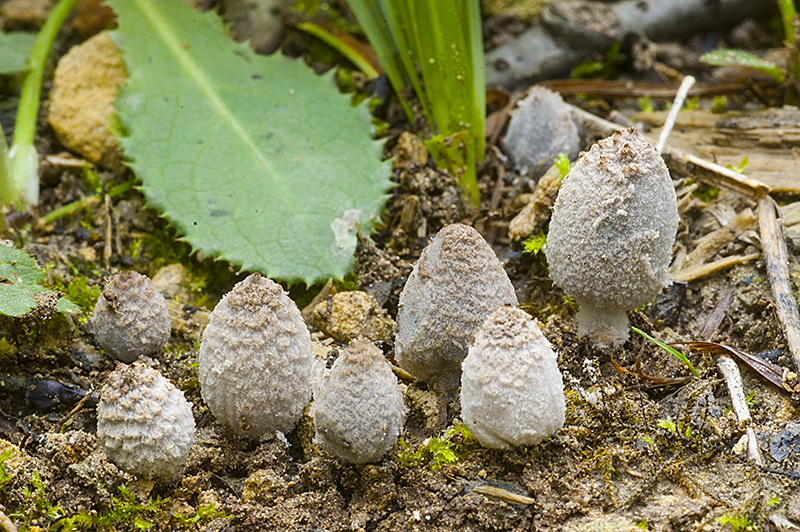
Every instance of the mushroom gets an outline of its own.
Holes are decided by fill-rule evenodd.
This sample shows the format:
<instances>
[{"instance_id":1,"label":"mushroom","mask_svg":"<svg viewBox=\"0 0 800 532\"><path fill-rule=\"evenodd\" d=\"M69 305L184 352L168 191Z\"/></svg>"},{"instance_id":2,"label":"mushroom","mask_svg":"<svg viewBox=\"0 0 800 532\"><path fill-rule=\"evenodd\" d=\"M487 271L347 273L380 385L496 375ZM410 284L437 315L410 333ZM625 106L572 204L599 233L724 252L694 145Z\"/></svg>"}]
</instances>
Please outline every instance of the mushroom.
<instances>
[{"instance_id":1,"label":"mushroom","mask_svg":"<svg viewBox=\"0 0 800 532\"><path fill-rule=\"evenodd\" d=\"M632 127L600 141L579 159L563 182L556 201L547 239L546 256L552 280L566 291L579 305L578 320L579 334L587 336L599 346L620 346L627 340L629 333L626 311L645 305L669 284L668 270L679 219L676 196L666 165L651 144Z\"/></svg>"}]
</instances>

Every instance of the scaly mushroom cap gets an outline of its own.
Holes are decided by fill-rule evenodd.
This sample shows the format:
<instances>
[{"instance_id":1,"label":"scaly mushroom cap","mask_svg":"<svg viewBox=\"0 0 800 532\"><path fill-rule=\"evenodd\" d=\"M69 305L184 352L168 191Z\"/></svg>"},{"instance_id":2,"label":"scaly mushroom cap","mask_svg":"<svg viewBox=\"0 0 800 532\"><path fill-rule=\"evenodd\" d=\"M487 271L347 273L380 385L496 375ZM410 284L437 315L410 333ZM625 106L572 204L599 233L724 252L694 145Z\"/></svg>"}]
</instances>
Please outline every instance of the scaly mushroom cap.
<instances>
[{"instance_id":1,"label":"scaly mushroom cap","mask_svg":"<svg viewBox=\"0 0 800 532\"><path fill-rule=\"evenodd\" d=\"M190 404L185 399L182 392L155 370L138 360L132 365L118 364L116 370L110 374L102 389L97 418L97 434L99 443L111 461L127 472L146 478L159 478L175 480L182 470L189 451L194 441L195 426Z\"/></svg>"},{"instance_id":2,"label":"scaly mushroom cap","mask_svg":"<svg viewBox=\"0 0 800 532\"><path fill-rule=\"evenodd\" d=\"M92 323L97 341L107 354L120 361L130 363L142 356L149 356L160 350L169 340L171 329L171 322L164 297L156 290L149 278L134 271L123 271L112 277L98 300L93 313Z\"/></svg>"},{"instance_id":3,"label":"scaly mushroom cap","mask_svg":"<svg viewBox=\"0 0 800 532\"><path fill-rule=\"evenodd\" d=\"M220 302L211 314L208 325L204 332L199 353L198 374L203 398L217 419L228 426L238 435L257 440L265 432L287 432L293 429L311 397L311 369L313 362L313 351L309 332L295 304L277 283L255 272L237 285Z\"/></svg>"},{"instance_id":4,"label":"scaly mushroom cap","mask_svg":"<svg viewBox=\"0 0 800 532\"><path fill-rule=\"evenodd\" d=\"M489 314L501 305L517 305L515 290L496 255L480 234L474 228L461 224L452 224L442 229L423 251L401 294L395 329L396 333L395 357L398 365L421 380L432 383L435 388L444 389L457 388L462 363L477 330Z\"/></svg>"},{"instance_id":5,"label":"scaly mushroom cap","mask_svg":"<svg viewBox=\"0 0 800 532\"><path fill-rule=\"evenodd\" d=\"M404 404L402 394L396 378L382 352L369 341L364 339L352 341L341 353L330 369L315 386L314 419L317 442L326 450L350 463L359 464L378 461L395 443L402 429L404 418Z\"/></svg>"},{"instance_id":6,"label":"scaly mushroom cap","mask_svg":"<svg viewBox=\"0 0 800 532\"><path fill-rule=\"evenodd\" d=\"M668 269L679 219L675 192L666 166L651 144L631 127L628 131L619 131L597 143L579 159L563 182L555 204L547 241L546 254L551 278L583 307L585 321L603 322L605 316L625 328L623 342L627 335L627 321L623 313L650 302L669 282Z\"/></svg>"},{"instance_id":7,"label":"scaly mushroom cap","mask_svg":"<svg viewBox=\"0 0 800 532\"><path fill-rule=\"evenodd\" d=\"M462 416L466 424L481 444L490 448L508 449L512 447L537 444L563 426L566 410L562 379L557 364L556 355L535 321L524 311L509 307L501 307L491 314L478 332L475 341L463 363L461 394Z\"/></svg>"}]
</instances>

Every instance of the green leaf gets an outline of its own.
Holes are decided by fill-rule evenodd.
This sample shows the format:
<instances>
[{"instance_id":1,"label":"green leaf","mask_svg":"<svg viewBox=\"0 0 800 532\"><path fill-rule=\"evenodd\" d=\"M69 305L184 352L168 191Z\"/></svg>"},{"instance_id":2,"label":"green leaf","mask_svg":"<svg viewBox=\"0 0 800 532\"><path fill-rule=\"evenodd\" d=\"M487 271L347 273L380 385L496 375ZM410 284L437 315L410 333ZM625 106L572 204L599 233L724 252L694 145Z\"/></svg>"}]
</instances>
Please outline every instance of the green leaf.
<instances>
[{"instance_id":1,"label":"green leaf","mask_svg":"<svg viewBox=\"0 0 800 532\"><path fill-rule=\"evenodd\" d=\"M5 245L0 245L0 314L15 317L22 316L38 305L33 295L44 292L53 293L41 285L45 277L44 273L37 267L35 262L29 255L22 251ZM67 299L62 297L57 301L56 308L59 312L76 312L80 309Z\"/></svg>"},{"instance_id":2,"label":"green leaf","mask_svg":"<svg viewBox=\"0 0 800 532\"><path fill-rule=\"evenodd\" d=\"M17 317L22 316L37 306L36 302L25 286L0 284L0 313L8 316Z\"/></svg>"},{"instance_id":3,"label":"green leaf","mask_svg":"<svg viewBox=\"0 0 800 532\"><path fill-rule=\"evenodd\" d=\"M37 266L32 257L20 250L4 245L0 245L0 282L5 281L12 284L40 284L44 279L44 274Z\"/></svg>"},{"instance_id":4,"label":"green leaf","mask_svg":"<svg viewBox=\"0 0 800 532\"><path fill-rule=\"evenodd\" d=\"M4 75L13 74L26 71L30 68L29 61L30 56L36 37L36 33L24 32L11 32L7 33L0 31L0 75Z\"/></svg>"},{"instance_id":5,"label":"green leaf","mask_svg":"<svg viewBox=\"0 0 800 532\"><path fill-rule=\"evenodd\" d=\"M175 224L194 248L263 274L289 282L303 281L310 284L333 277L340 279L351 269L357 224L366 233L388 197L384 194L391 185L389 163L380 161L382 143L370 138L371 120L367 107L350 108L348 96L337 93L331 76L318 77L300 61L293 61L278 54L268 57L255 55L247 45L231 41L215 12L198 13L185 7L179 0L109 0L118 15L119 28L113 35L123 52L129 78L127 86L121 87L115 105L124 136L119 139L150 203Z\"/></svg>"},{"instance_id":6,"label":"green leaf","mask_svg":"<svg viewBox=\"0 0 800 532\"><path fill-rule=\"evenodd\" d=\"M726 49L722 49L706 53L700 57L700 60L708 64L718 66L739 66L759 69L765 72L779 82L783 80L783 74L775 63L761 59L750 53L740 50Z\"/></svg>"}]
</instances>

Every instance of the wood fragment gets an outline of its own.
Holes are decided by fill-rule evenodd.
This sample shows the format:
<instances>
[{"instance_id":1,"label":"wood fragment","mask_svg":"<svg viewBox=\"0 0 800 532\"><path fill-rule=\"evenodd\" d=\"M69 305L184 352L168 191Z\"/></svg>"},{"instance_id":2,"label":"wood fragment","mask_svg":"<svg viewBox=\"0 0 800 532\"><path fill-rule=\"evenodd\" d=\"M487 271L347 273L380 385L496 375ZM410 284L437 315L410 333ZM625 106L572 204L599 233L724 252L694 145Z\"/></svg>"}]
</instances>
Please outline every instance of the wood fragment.
<instances>
[{"instance_id":1,"label":"wood fragment","mask_svg":"<svg viewBox=\"0 0 800 532\"><path fill-rule=\"evenodd\" d=\"M525 496L497 487L485 485L474 486L472 490L473 492L496 498L508 502L515 504L521 504L526 505L536 503L535 499Z\"/></svg>"},{"instance_id":2,"label":"wood fragment","mask_svg":"<svg viewBox=\"0 0 800 532\"><path fill-rule=\"evenodd\" d=\"M404 381L408 382L412 382L416 381L416 377L402 369L400 367L390 363L391 369L398 378Z\"/></svg>"},{"instance_id":3,"label":"wood fragment","mask_svg":"<svg viewBox=\"0 0 800 532\"><path fill-rule=\"evenodd\" d=\"M509 226L509 237L512 242L523 240L542 227L549 218L561 185L561 176L557 167L552 165L537 183L531 199L519 214L512 219Z\"/></svg>"},{"instance_id":4,"label":"wood fragment","mask_svg":"<svg viewBox=\"0 0 800 532\"><path fill-rule=\"evenodd\" d=\"M670 280L677 281L687 282L695 280L735 265L744 263L759 257L758 253L753 254L729 256L709 263L684 268L676 273L670 275Z\"/></svg>"},{"instance_id":5,"label":"wood fragment","mask_svg":"<svg viewBox=\"0 0 800 532\"><path fill-rule=\"evenodd\" d=\"M777 205L771 197L765 196L759 199L758 206L758 218L763 252L767 273L779 320L781 322L796 369L800 374L800 315L789 279L788 258L782 221L779 217L779 213Z\"/></svg>"},{"instance_id":6,"label":"wood fragment","mask_svg":"<svg viewBox=\"0 0 800 532\"><path fill-rule=\"evenodd\" d=\"M111 198L109 195L104 195L104 214L106 219L106 223L104 233L104 244L103 253L104 265L107 270L110 266L110 261L113 250L112 246L113 224L113 208Z\"/></svg>"},{"instance_id":7,"label":"wood fragment","mask_svg":"<svg viewBox=\"0 0 800 532\"><path fill-rule=\"evenodd\" d=\"M769 186L776 193L794 195L800 194L800 180L796 179L800 168L798 153L800 146L800 110L788 106L783 108L773 108L755 111L714 114L707 111L683 110L678 116L675 129L670 137L670 146L716 163L721 166L736 168L747 158L745 173ZM652 134L654 138L668 115L664 112L659 111L651 113L638 113L633 117L635 121L642 121L653 127Z\"/></svg>"},{"instance_id":8,"label":"wood fragment","mask_svg":"<svg viewBox=\"0 0 800 532\"><path fill-rule=\"evenodd\" d=\"M711 312L708 316L701 330L700 336L706 341L710 340L717 330L723 318L733 299L733 287L728 283L722 295L715 305Z\"/></svg>"},{"instance_id":9,"label":"wood fragment","mask_svg":"<svg viewBox=\"0 0 800 532\"><path fill-rule=\"evenodd\" d=\"M735 361L728 356L723 356L716 358L716 364L724 378L731 398L732 406L740 426L746 428L747 438L747 458L759 465L763 464L754 431L748 426L751 418L744 391L740 371Z\"/></svg>"},{"instance_id":10,"label":"wood fragment","mask_svg":"<svg viewBox=\"0 0 800 532\"><path fill-rule=\"evenodd\" d=\"M666 147L662 153L663 157L669 169L690 176L694 179L719 188L725 188L754 199L770 193L770 187L762 182L686 152L674 147Z\"/></svg>"},{"instance_id":11,"label":"wood fragment","mask_svg":"<svg viewBox=\"0 0 800 532\"><path fill-rule=\"evenodd\" d=\"M677 92L671 108L664 126L660 134L656 147L657 153L661 154L668 138L675 124L677 117L683 106L683 103L689 91L695 82L695 78L689 75L684 78Z\"/></svg>"},{"instance_id":12,"label":"wood fragment","mask_svg":"<svg viewBox=\"0 0 800 532\"><path fill-rule=\"evenodd\" d=\"M746 431L748 442L748 448L747 457L757 465L759 466L763 466L763 462L759 448L758 441L755 434L753 427L747 427Z\"/></svg>"},{"instance_id":13,"label":"wood fragment","mask_svg":"<svg viewBox=\"0 0 800 532\"><path fill-rule=\"evenodd\" d=\"M654 98L674 98L678 90L678 86L669 86L662 83L645 82L626 80L610 80L560 79L540 82L538 85L544 86L563 95L569 95L584 94L590 97L601 98L636 98L647 96ZM741 83L727 83L725 84L708 85L700 84L696 85L689 90L688 96L704 96L740 93L746 87Z\"/></svg>"},{"instance_id":14,"label":"wood fragment","mask_svg":"<svg viewBox=\"0 0 800 532\"><path fill-rule=\"evenodd\" d=\"M693 155L671 146L665 146L662 155L671 172L689 176L693 179L716 187L729 189L751 198L756 199L770 192L770 187L757 179L750 178L702 158ZM624 130L622 126L613 123L573 106L568 107L573 118L584 133L584 137L605 138L617 130Z\"/></svg>"},{"instance_id":15,"label":"wood fragment","mask_svg":"<svg viewBox=\"0 0 800 532\"><path fill-rule=\"evenodd\" d=\"M728 224L698 240L697 244L694 250L686 256L683 267L686 268L704 263L707 260L723 247L734 240L751 227L756 220L756 218L751 209L747 208L742 211Z\"/></svg>"},{"instance_id":16,"label":"wood fragment","mask_svg":"<svg viewBox=\"0 0 800 532\"><path fill-rule=\"evenodd\" d=\"M6 514L2 511L0 511L0 529L4 532L17 532L18 530L16 526Z\"/></svg>"},{"instance_id":17,"label":"wood fragment","mask_svg":"<svg viewBox=\"0 0 800 532\"><path fill-rule=\"evenodd\" d=\"M324 300L335 295L338 291L333 283L333 279L331 277L326 283L317 295L312 300L312 301L301 310L301 315L306 323L310 323L310 318L315 307Z\"/></svg>"},{"instance_id":18,"label":"wood fragment","mask_svg":"<svg viewBox=\"0 0 800 532\"><path fill-rule=\"evenodd\" d=\"M723 355L716 358L716 364L725 379L731 398L732 406L741 427L745 427L751 418L743 389L742 379L736 362L728 356Z\"/></svg>"}]
</instances>

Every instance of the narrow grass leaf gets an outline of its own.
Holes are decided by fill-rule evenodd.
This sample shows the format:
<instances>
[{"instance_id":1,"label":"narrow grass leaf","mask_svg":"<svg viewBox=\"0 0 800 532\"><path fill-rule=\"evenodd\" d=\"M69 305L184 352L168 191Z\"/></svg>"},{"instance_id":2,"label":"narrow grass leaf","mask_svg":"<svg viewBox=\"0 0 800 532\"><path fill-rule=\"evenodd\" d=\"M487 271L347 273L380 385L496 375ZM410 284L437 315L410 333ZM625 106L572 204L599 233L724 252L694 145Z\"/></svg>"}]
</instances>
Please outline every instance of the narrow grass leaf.
<instances>
[{"instance_id":1,"label":"narrow grass leaf","mask_svg":"<svg viewBox=\"0 0 800 532\"><path fill-rule=\"evenodd\" d=\"M631 327L631 329L653 343L671 354L683 362L688 368L692 374L696 376L699 375L697 371L688 359L685 354L666 344L652 337L648 334L635 327Z\"/></svg>"},{"instance_id":2,"label":"narrow grass leaf","mask_svg":"<svg viewBox=\"0 0 800 532\"><path fill-rule=\"evenodd\" d=\"M764 60L750 53L741 50L725 49L709 52L701 56L700 60L708 64L716 66L737 66L753 68L761 70L769 75L779 82L783 80L783 74L774 62Z\"/></svg>"}]
</instances>

